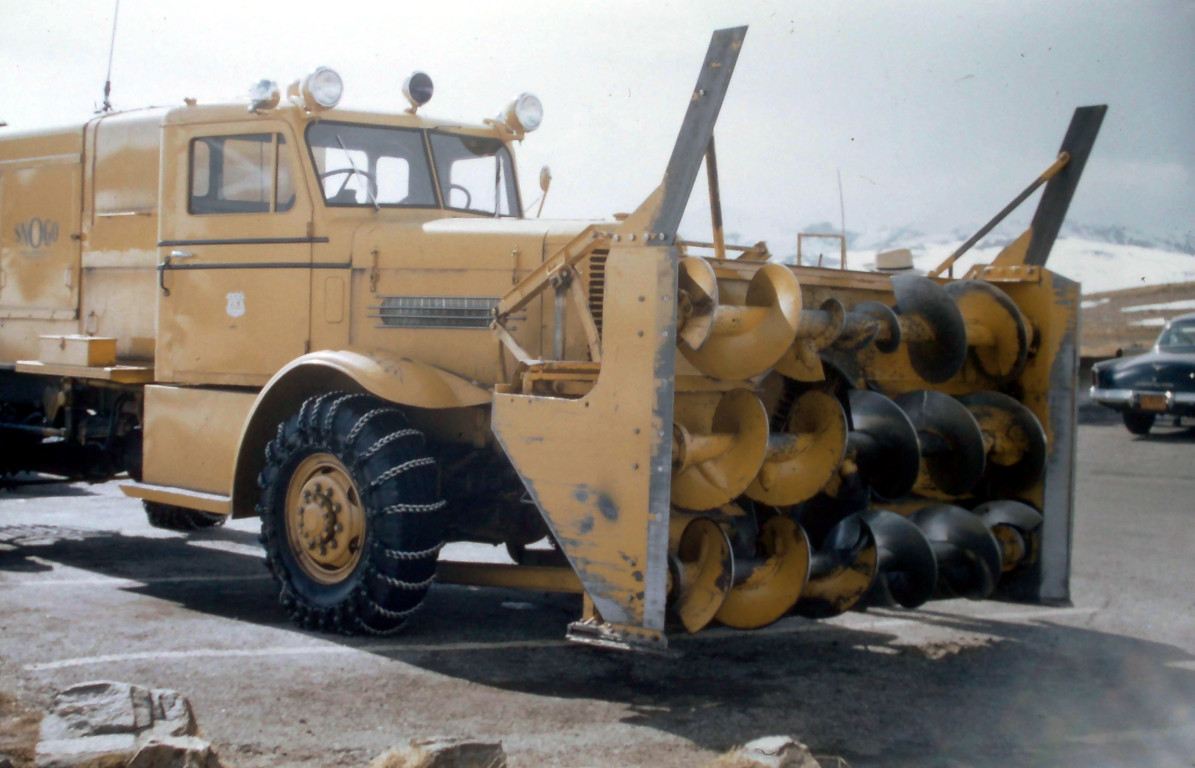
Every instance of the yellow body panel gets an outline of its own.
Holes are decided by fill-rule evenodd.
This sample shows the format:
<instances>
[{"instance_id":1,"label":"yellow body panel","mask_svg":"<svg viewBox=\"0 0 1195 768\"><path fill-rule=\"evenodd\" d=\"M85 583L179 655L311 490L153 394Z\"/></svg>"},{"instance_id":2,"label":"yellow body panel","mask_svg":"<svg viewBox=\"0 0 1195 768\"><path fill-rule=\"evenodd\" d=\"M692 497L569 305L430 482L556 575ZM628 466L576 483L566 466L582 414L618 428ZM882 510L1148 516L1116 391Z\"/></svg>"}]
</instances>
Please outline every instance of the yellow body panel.
<instances>
[{"instance_id":1,"label":"yellow body panel","mask_svg":"<svg viewBox=\"0 0 1195 768\"><path fill-rule=\"evenodd\" d=\"M77 203L81 195L82 169L80 162L65 162L56 157L39 162L0 165L0 311L2 318L74 319L77 315L79 291L79 232L81 212Z\"/></svg>"},{"instance_id":2,"label":"yellow body panel","mask_svg":"<svg viewBox=\"0 0 1195 768\"><path fill-rule=\"evenodd\" d=\"M253 392L154 385L145 388L145 454L143 477L145 483L216 494L231 495L234 460L246 418L256 398Z\"/></svg>"},{"instance_id":3,"label":"yellow body panel","mask_svg":"<svg viewBox=\"0 0 1195 768\"><path fill-rule=\"evenodd\" d=\"M602 370L592 390L583 398L570 400L529 396L514 392L495 394L492 427L540 509L550 511L547 523L579 577L602 620L644 645L662 645L668 530L672 394L671 367L656 369L660 357L674 357L676 254L671 248L613 249L606 264L605 347Z\"/></svg>"}]
</instances>

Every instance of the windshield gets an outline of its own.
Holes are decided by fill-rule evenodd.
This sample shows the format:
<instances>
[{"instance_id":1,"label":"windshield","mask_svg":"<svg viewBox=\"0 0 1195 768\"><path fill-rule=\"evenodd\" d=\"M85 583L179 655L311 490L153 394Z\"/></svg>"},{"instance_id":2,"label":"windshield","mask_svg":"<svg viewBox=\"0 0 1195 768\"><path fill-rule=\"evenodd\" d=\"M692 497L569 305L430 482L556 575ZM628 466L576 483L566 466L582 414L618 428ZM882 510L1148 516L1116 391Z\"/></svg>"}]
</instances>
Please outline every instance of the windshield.
<instances>
[{"instance_id":1,"label":"windshield","mask_svg":"<svg viewBox=\"0 0 1195 768\"><path fill-rule=\"evenodd\" d=\"M310 125L307 130L307 138L325 201L330 206L349 206L388 207L404 206L438 207L422 132L418 130L326 122L321 121Z\"/></svg>"},{"instance_id":2,"label":"windshield","mask_svg":"<svg viewBox=\"0 0 1195 768\"><path fill-rule=\"evenodd\" d=\"M1159 348L1172 347L1178 347L1195 348L1195 319L1171 323L1163 332L1156 343Z\"/></svg>"},{"instance_id":3,"label":"windshield","mask_svg":"<svg viewBox=\"0 0 1195 768\"><path fill-rule=\"evenodd\" d=\"M496 138L471 136L432 132L430 137L441 193L447 208L486 214L493 216L519 216L520 209L511 156L505 144Z\"/></svg>"}]
</instances>

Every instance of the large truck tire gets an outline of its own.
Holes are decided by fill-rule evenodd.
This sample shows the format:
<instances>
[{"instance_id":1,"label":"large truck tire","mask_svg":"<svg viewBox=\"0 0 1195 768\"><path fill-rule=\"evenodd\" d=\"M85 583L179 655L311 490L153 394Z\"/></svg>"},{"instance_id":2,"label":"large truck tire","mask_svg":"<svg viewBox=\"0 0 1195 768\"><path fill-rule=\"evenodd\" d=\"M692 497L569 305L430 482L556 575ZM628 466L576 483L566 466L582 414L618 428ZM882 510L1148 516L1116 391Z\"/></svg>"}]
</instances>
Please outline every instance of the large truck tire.
<instances>
[{"instance_id":1,"label":"large truck tire","mask_svg":"<svg viewBox=\"0 0 1195 768\"><path fill-rule=\"evenodd\" d=\"M171 505L143 500L143 504L149 524L153 527L173 531L192 531L224 525L228 518L227 515L212 513Z\"/></svg>"},{"instance_id":2,"label":"large truck tire","mask_svg":"<svg viewBox=\"0 0 1195 768\"><path fill-rule=\"evenodd\" d=\"M409 427L402 412L372 395L337 393L316 396L305 401L299 411L281 424L275 439L266 448L266 465L259 476L261 539L267 554L267 563L280 589L280 603L296 623L303 628L342 633L389 634L399 630L422 603L435 577L436 564L443 541L439 512L446 504L438 495L438 468L427 451L422 433Z\"/></svg>"}]
</instances>

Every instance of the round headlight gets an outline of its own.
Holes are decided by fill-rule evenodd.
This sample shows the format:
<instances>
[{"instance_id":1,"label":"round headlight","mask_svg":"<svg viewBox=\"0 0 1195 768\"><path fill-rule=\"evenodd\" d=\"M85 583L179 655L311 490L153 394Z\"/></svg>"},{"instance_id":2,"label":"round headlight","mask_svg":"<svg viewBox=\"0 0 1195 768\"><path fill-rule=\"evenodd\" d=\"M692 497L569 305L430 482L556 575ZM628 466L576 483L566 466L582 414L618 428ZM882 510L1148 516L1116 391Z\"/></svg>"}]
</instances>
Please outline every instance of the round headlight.
<instances>
[{"instance_id":1,"label":"round headlight","mask_svg":"<svg viewBox=\"0 0 1195 768\"><path fill-rule=\"evenodd\" d=\"M543 105L537 97L529 93L523 93L516 99L514 107L514 116L525 132L532 132L539 127L543 118Z\"/></svg>"},{"instance_id":2,"label":"round headlight","mask_svg":"<svg viewBox=\"0 0 1195 768\"><path fill-rule=\"evenodd\" d=\"M302 90L304 101L313 106L323 109L330 109L337 105L343 93L343 82L338 72L326 67L319 67L304 79Z\"/></svg>"},{"instance_id":3,"label":"round headlight","mask_svg":"<svg viewBox=\"0 0 1195 768\"><path fill-rule=\"evenodd\" d=\"M405 80L403 86L403 93L413 108L418 108L430 100L434 91L434 86L431 78L425 73L416 71Z\"/></svg>"},{"instance_id":4,"label":"round headlight","mask_svg":"<svg viewBox=\"0 0 1195 768\"><path fill-rule=\"evenodd\" d=\"M500 119L514 131L522 133L528 133L537 129L542 122L543 108L539 99L531 93L523 93L507 106Z\"/></svg>"},{"instance_id":5,"label":"round headlight","mask_svg":"<svg viewBox=\"0 0 1195 768\"><path fill-rule=\"evenodd\" d=\"M251 86L250 97L251 104L249 108L251 112L272 110L279 105L281 94L278 83L264 79Z\"/></svg>"}]
</instances>

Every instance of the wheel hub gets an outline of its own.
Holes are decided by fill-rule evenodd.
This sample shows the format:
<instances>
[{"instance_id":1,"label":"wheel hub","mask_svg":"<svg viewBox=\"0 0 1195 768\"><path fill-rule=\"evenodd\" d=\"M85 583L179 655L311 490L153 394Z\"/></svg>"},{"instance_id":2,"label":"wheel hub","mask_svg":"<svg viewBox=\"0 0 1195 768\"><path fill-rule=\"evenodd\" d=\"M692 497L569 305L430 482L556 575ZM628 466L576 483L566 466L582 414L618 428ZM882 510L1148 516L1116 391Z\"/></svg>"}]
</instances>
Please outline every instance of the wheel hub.
<instances>
[{"instance_id":1,"label":"wheel hub","mask_svg":"<svg viewBox=\"0 0 1195 768\"><path fill-rule=\"evenodd\" d=\"M321 583L330 584L339 582L353 570L359 562L365 531L365 515L356 486L344 465L333 454L317 453L304 459L293 473L287 494L286 515L289 542L299 564L307 575Z\"/></svg>"}]
</instances>

